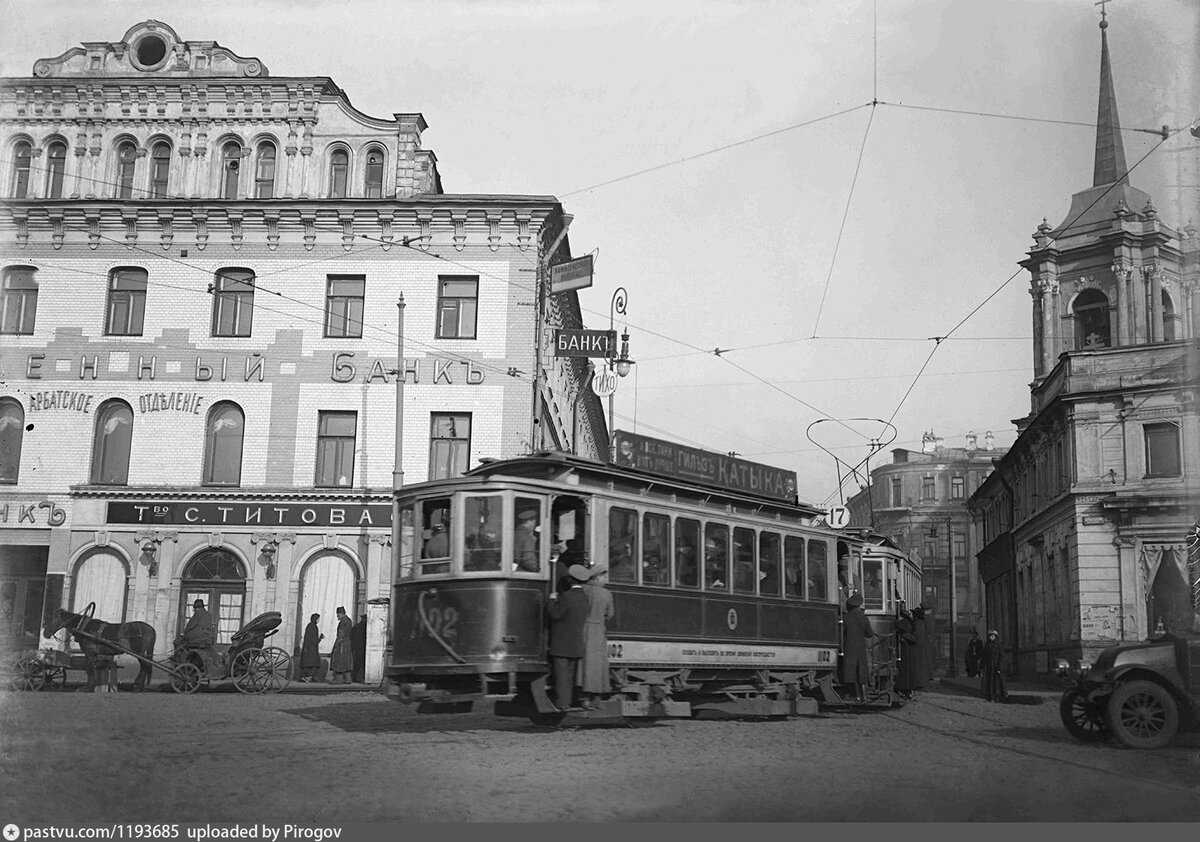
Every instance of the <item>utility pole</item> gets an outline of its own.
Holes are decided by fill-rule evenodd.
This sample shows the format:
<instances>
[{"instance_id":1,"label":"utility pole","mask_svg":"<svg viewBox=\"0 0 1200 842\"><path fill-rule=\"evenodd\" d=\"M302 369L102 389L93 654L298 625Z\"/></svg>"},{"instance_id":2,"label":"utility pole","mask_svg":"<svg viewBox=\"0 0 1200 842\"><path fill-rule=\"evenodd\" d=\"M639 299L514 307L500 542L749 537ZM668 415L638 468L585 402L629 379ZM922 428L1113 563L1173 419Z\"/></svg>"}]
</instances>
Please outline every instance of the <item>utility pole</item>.
<instances>
[{"instance_id":1,"label":"utility pole","mask_svg":"<svg viewBox=\"0 0 1200 842\"><path fill-rule=\"evenodd\" d=\"M957 645L956 641L957 625L957 588L956 563L953 551L953 535L952 530L953 518L948 517L946 522L947 530L950 596L949 639L949 662L946 673L946 677L957 677Z\"/></svg>"},{"instance_id":2,"label":"utility pole","mask_svg":"<svg viewBox=\"0 0 1200 842\"><path fill-rule=\"evenodd\" d=\"M400 555L401 529L399 506L397 494L404 484L403 457L403 399L405 374L404 351L404 314L405 302L402 292L398 299L398 327L395 408L394 459L392 490L392 577L397 577L400 571L396 570L396 561Z\"/></svg>"}]
</instances>

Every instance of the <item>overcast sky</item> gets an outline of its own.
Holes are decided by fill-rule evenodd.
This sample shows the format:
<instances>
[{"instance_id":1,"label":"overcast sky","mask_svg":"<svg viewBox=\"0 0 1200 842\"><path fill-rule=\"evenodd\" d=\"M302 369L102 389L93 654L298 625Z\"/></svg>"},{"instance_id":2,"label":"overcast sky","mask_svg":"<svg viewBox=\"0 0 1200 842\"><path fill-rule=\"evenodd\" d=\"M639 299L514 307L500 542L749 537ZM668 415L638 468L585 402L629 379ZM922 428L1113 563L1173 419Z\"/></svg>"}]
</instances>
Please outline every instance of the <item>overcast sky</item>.
<instances>
[{"instance_id":1,"label":"overcast sky","mask_svg":"<svg viewBox=\"0 0 1200 842\"><path fill-rule=\"evenodd\" d=\"M215 40L239 55L260 58L274 76L329 75L365 113L422 112L429 124L423 144L437 154L445 192L554 194L575 218L569 237L575 255L598 250L595 287L579 293L589 327L607 327L612 292L625 287L634 371L617 392L617 427L795 470L802 499L837 502L835 461L808 441L805 430L819 418L892 418L899 434L892 446L918 447L930 428L950 446L963 446L965 433L993 431L999 446L1015 440L1013 420L1028 413L1032 359L1029 275L1018 268L1039 222L1062 223L1073 193L1091 186L1100 50L1099 9L1088 0L900 0L872 1L724 0L491 0L110 2L0 0L0 76L29 76L34 62L85 42L116 40L141 19L161 19L186 40ZM1126 129L1188 126L1200 113L1200 5L1193 0L1111 0L1108 33L1121 121ZM1200 144L1185 131L1159 146L1131 175L1132 184L1151 193L1169 225L1200 218L1200 187L1192 183ZM847 461L859 463L881 424L822 422L812 435ZM1162 139L1148 133L1126 132L1123 143L1131 167ZM944 336L978 308L931 356L933 336ZM931 108L1037 119L986 118Z\"/></svg>"}]
</instances>

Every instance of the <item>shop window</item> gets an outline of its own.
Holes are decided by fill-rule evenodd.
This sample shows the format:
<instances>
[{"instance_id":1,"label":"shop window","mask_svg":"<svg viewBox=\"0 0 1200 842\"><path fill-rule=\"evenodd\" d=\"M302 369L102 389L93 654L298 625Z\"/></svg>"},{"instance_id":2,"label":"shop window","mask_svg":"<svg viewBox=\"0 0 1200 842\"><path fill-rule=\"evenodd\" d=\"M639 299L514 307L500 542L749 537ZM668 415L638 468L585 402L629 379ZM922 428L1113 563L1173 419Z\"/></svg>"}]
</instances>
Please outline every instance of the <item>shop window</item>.
<instances>
[{"instance_id":1,"label":"shop window","mask_svg":"<svg viewBox=\"0 0 1200 842\"><path fill-rule=\"evenodd\" d=\"M253 271L242 269L221 269L216 275L211 290L213 296L212 335L216 337L247 337L251 336L255 282L255 277Z\"/></svg>"},{"instance_id":2,"label":"shop window","mask_svg":"<svg viewBox=\"0 0 1200 842\"><path fill-rule=\"evenodd\" d=\"M260 199L270 199L274 197L274 190L276 166L276 148L274 144L269 142L259 144L255 170L255 198Z\"/></svg>"},{"instance_id":3,"label":"shop window","mask_svg":"<svg viewBox=\"0 0 1200 842\"><path fill-rule=\"evenodd\" d=\"M154 145L151 155L150 186L150 198L155 199L166 198L168 193L171 148L167 142L160 142Z\"/></svg>"},{"instance_id":4,"label":"shop window","mask_svg":"<svg viewBox=\"0 0 1200 842\"><path fill-rule=\"evenodd\" d=\"M431 419L429 480L434 480L463 475L469 468L471 418L470 414L449 414L433 413Z\"/></svg>"},{"instance_id":5,"label":"shop window","mask_svg":"<svg viewBox=\"0 0 1200 842\"><path fill-rule=\"evenodd\" d=\"M24 412L22 404L13 398L3 397L0 401L0 484L14 484L18 481L24 429Z\"/></svg>"},{"instance_id":6,"label":"shop window","mask_svg":"<svg viewBox=\"0 0 1200 842\"><path fill-rule=\"evenodd\" d=\"M133 415L131 407L123 401L114 399L103 403L97 408L90 477L92 484L127 485L132 439Z\"/></svg>"},{"instance_id":7,"label":"shop window","mask_svg":"<svg viewBox=\"0 0 1200 842\"><path fill-rule=\"evenodd\" d=\"M225 144L222 150L222 183L221 198L229 200L238 199L239 181L242 156L242 146L236 141L232 141Z\"/></svg>"},{"instance_id":8,"label":"shop window","mask_svg":"<svg viewBox=\"0 0 1200 842\"><path fill-rule=\"evenodd\" d=\"M319 487L349 487L353 485L354 471L354 460L357 417L356 412L321 411L318 418L318 429L315 484Z\"/></svg>"},{"instance_id":9,"label":"shop window","mask_svg":"<svg viewBox=\"0 0 1200 842\"><path fill-rule=\"evenodd\" d=\"M333 338L361 338L363 326L363 313L365 293L365 276L329 275L327 281L325 336Z\"/></svg>"},{"instance_id":10,"label":"shop window","mask_svg":"<svg viewBox=\"0 0 1200 842\"><path fill-rule=\"evenodd\" d=\"M109 335L142 336L148 277L146 270L138 268L118 268L110 273L105 334Z\"/></svg>"},{"instance_id":11,"label":"shop window","mask_svg":"<svg viewBox=\"0 0 1200 842\"><path fill-rule=\"evenodd\" d=\"M807 599L811 601L828 602L828 546L821 541L809 540L808 544L807 575L806 579L807 593Z\"/></svg>"},{"instance_id":12,"label":"shop window","mask_svg":"<svg viewBox=\"0 0 1200 842\"><path fill-rule=\"evenodd\" d=\"M755 534L753 529L738 527L733 530L733 583L735 593L754 593L756 584L755 579Z\"/></svg>"},{"instance_id":13,"label":"shop window","mask_svg":"<svg viewBox=\"0 0 1200 842\"><path fill-rule=\"evenodd\" d=\"M476 338L478 281L477 277L451 276L439 276L438 321L437 338L472 339Z\"/></svg>"},{"instance_id":14,"label":"shop window","mask_svg":"<svg viewBox=\"0 0 1200 842\"><path fill-rule=\"evenodd\" d=\"M700 522L696 520L677 518L675 522L675 581L678 586L694 588L699 586L699 566Z\"/></svg>"},{"instance_id":15,"label":"shop window","mask_svg":"<svg viewBox=\"0 0 1200 842\"><path fill-rule=\"evenodd\" d=\"M117 151L117 197L121 199L132 199L133 191L137 157L135 144L127 140L119 145Z\"/></svg>"},{"instance_id":16,"label":"shop window","mask_svg":"<svg viewBox=\"0 0 1200 842\"><path fill-rule=\"evenodd\" d=\"M29 142L21 141L14 146L14 157L11 194L16 199L28 198L28 194L32 164L32 148Z\"/></svg>"},{"instance_id":17,"label":"shop window","mask_svg":"<svg viewBox=\"0 0 1200 842\"><path fill-rule=\"evenodd\" d=\"M66 145L61 142L52 142L47 149L47 170L46 197L52 199L62 198L66 158Z\"/></svg>"},{"instance_id":18,"label":"shop window","mask_svg":"<svg viewBox=\"0 0 1200 842\"><path fill-rule=\"evenodd\" d=\"M610 581L635 582L637 577L634 561L637 556L637 536L638 516L636 511L614 507L609 510L608 533L608 545L609 555L608 562Z\"/></svg>"},{"instance_id":19,"label":"shop window","mask_svg":"<svg viewBox=\"0 0 1200 842\"><path fill-rule=\"evenodd\" d=\"M365 198L381 199L384 169L384 153L378 149L371 149L367 151L366 159L364 193Z\"/></svg>"},{"instance_id":20,"label":"shop window","mask_svg":"<svg viewBox=\"0 0 1200 842\"><path fill-rule=\"evenodd\" d=\"M771 532L762 532L759 536L759 570L758 581L760 594L768 596L780 596L780 574L781 535Z\"/></svg>"},{"instance_id":21,"label":"shop window","mask_svg":"<svg viewBox=\"0 0 1200 842\"><path fill-rule=\"evenodd\" d=\"M642 580L644 584L661 585L670 585L670 521L666 515L646 513L643 519L642 566Z\"/></svg>"},{"instance_id":22,"label":"shop window","mask_svg":"<svg viewBox=\"0 0 1200 842\"><path fill-rule=\"evenodd\" d=\"M1077 296L1072 307L1075 330L1075 350L1091 350L1110 347L1111 343L1109 305L1109 299L1097 289L1086 289Z\"/></svg>"},{"instance_id":23,"label":"shop window","mask_svg":"<svg viewBox=\"0 0 1200 842\"><path fill-rule=\"evenodd\" d=\"M1143 426L1146 454L1147 476L1152 477L1180 476L1181 471L1179 425L1169 422L1147 424Z\"/></svg>"},{"instance_id":24,"label":"shop window","mask_svg":"<svg viewBox=\"0 0 1200 842\"><path fill-rule=\"evenodd\" d=\"M784 583L786 596L796 598L804 598L804 539L796 536L785 536L784 541Z\"/></svg>"},{"instance_id":25,"label":"shop window","mask_svg":"<svg viewBox=\"0 0 1200 842\"><path fill-rule=\"evenodd\" d=\"M26 266L5 267L3 274L3 285L0 291L0 334L30 334L34 332L38 291L35 268Z\"/></svg>"},{"instance_id":26,"label":"shop window","mask_svg":"<svg viewBox=\"0 0 1200 842\"><path fill-rule=\"evenodd\" d=\"M330 198L341 199L347 197L347 191L349 164L349 155L344 149L335 149L330 156L330 179L329 194Z\"/></svg>"},{"instance_id":27,"label":"shop window","mask_svg":"<svg viewBox=\"0 0 1200 842\"><path fill-rule=\"evenodd\" d=\"M235 403L222 402L214 405L209 414L206 436L204 468L204 483L210 485L239 486L240 476L244 435L244 413Z\"/></svg>"}]
</instances>

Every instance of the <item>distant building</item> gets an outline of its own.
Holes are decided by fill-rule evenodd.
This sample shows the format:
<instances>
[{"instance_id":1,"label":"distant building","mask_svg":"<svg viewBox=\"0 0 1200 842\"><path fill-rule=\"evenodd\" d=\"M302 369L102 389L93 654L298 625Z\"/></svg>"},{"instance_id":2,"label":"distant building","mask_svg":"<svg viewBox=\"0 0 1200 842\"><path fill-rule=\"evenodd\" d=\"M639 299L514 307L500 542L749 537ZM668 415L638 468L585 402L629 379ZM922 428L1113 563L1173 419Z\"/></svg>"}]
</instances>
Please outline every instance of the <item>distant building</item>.
<instances>
[{"instance_id":1,"label":"distant building","mask_svg":"<svg viewBox=\"0 0 1200 842\"><path fill-rule=\"evenodd\" d=\"M609 438L599 399L586 387L586 359L534 355L540 330L583 327L576 292L539 296L550 265L571 257L563 208L554 196L444 193L435 154L422 146L423 114L366 115L329 77L270 76L264 63L206 40L185 40L164 23L145 20L116 42L90 41L34 63L31 77L0 79L0 592L3 596L0 650L37 644L42 607L80 610L93 601L100 620L148 620L169 643L198 596L210 604L222 644L240 624L269 609L284 613L279 640L290 649L311 613L321 613L328 648L339 604L357 619L369 601L389 595L398 367L403 375L403 465L405 484L459 474L480 462L552 447L603 458ZM398 298L405 300L403 363L398 363Z\"/></svg>"},{"instance_id":2,"label":"distant building","mask_svg":"<svg viewBox=\"0 0 1200 842\"><path fill-rule=\"evenodd\" d=\"M898 448L892 451L892 462L872 469L869 486L848 500L853 525L868 525L920 559L925 598L933 602L939 634L937 644L943 668L947 667L950 650L949 634L951 610L949 557L953 555L957 596L956 653L960 662L972 627L978 626L983 620L983 594L976 567L969 562L978 550L971 529L971 517L966 507L967 500L993 469L993 461L1007 451L995 447L993 433L986 432L982 448L975 433L967 434L965 447L947 447L931 430L924 434L921 452Z\"/></svg>"},{"instance_id":3,"label":"distant building","mask_svg":"<svg viewBox=\"0 0 1200 842\"><path fill-rule=\"evenodd\" d=\"M1191 627L1200 609L1200 569L1188 566L1184 536L1200 514L1200 421L1197 402L1200 367L1195 339L1200 322L1200 240L1190 223L1180 232L1160 217L1151 196L1129 184L1107 43L1107 21L1102 21L1100 91L1093 185L1075 194L1066 220L1055 226L1040 224L1024 266L1031 274L1034 364L1030 415L1017 421L1019 438L970 500L982 546L977 558L985 588L988 625L999 629L1021 670L1046 671L1056 658L1091 658L1108 644Z\"/></svg>"}]
</instances>

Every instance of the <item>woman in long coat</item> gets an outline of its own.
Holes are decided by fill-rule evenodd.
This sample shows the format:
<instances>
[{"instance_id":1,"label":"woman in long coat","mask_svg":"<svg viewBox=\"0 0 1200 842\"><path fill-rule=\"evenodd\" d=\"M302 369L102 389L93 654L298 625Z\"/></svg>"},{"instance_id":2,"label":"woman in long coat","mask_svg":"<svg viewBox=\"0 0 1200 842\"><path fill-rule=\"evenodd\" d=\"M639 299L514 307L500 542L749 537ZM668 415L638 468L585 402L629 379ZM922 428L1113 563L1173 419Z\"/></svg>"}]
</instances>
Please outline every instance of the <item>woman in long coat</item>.
<instances>
[{"instance_id":1,"label":"woman in long coat","mask_svg":"<svg viewBox=\"0 0 1200 842\"><path fill-rule=\"evenodd\" d=\"M607 581L607 569L600 565L593 569L591 578L585 583L583 589L588 599L589 611L584 628L584 641L585 647L581 669L581 682L585 706L596 707L597 697L612 692L609 677L606 623L614 614L613 595L603 586Z\"/></svg>"},{"instance_id":2,"label":"woman in long coat","mask_svg":"<svg viewBox=\"0 0 1200 842\"><path fill-rule=\"evenodd\" d=\"M927 682L924 651L919 642L917 631L919 623L907 609L901 607L901 614L897 621L897 634L899 638L899 648L900 662L895 687L903 695L910 697L917 690L926 686Z\"/></svg>"},{"instance_id":3,"label":"woman in long coat","mask_svg":"<svg viewBox=\"0 0 1200 842\"><path fill-rule=\"evenodd\" d=\"M935 677L934 669L936 661L935 642L936 636L934 616L934 604L928 600L923 600L914 614L924 628L918 629L918 637L922 641L927 683L933 681Z\"/></svg>"},{"instance_id":4,"label":"woman in long coat","mask_svg":"<svg viewBox=\"0 0 1200 842\"><path fill-rule=\"evenodd\" d=\"M846 602L846 612L843 619L843 654L841 664L841 681L854 685L856 702L865 702L865 686L869 681L869 674L867 652L867 638L873 637L874 633L869 620L862 609L863 597L856 592Z\"/></svg>"},{"instance_id":5,"label":"woman in long coat","mask_svg":"<svg viewBox=\"0 0 1200 842\"><path fill-rule=\"evenodd\" d=\"M1003 674L1004 663L1003 650L997 630L989 630L983 653L981 689L983 697L987 702L1002 702L1007 697Z\"/></svg>"},{"instance_id":6,"label":"woman in long coat","mask_svg":"<svg viewBox=\"0 0 1200 842\"><path fill-rule=\"evenodd\" d=\"M319 644L324 636L319 632L318 623L320 615L315 613L311 615L310 622L306 627L302 643L300 657L300 664L302 675L301 681L307 683L312 682L321 665L321 658L319 652Z\"/></svg>"},{"instance_id":7,"label":"woman in long coat","mask_svg":"<svg viewBox=\"0 0 1200 842\"><path fill-rule=\"evenodd\" d=\"M350 641L350 636L353 624L343 607L337 607L338 625L331 657L330 669L333 674L330 683L351 683L351 675L353 668L353 656Z\"/></svg>"}]
</instances>

